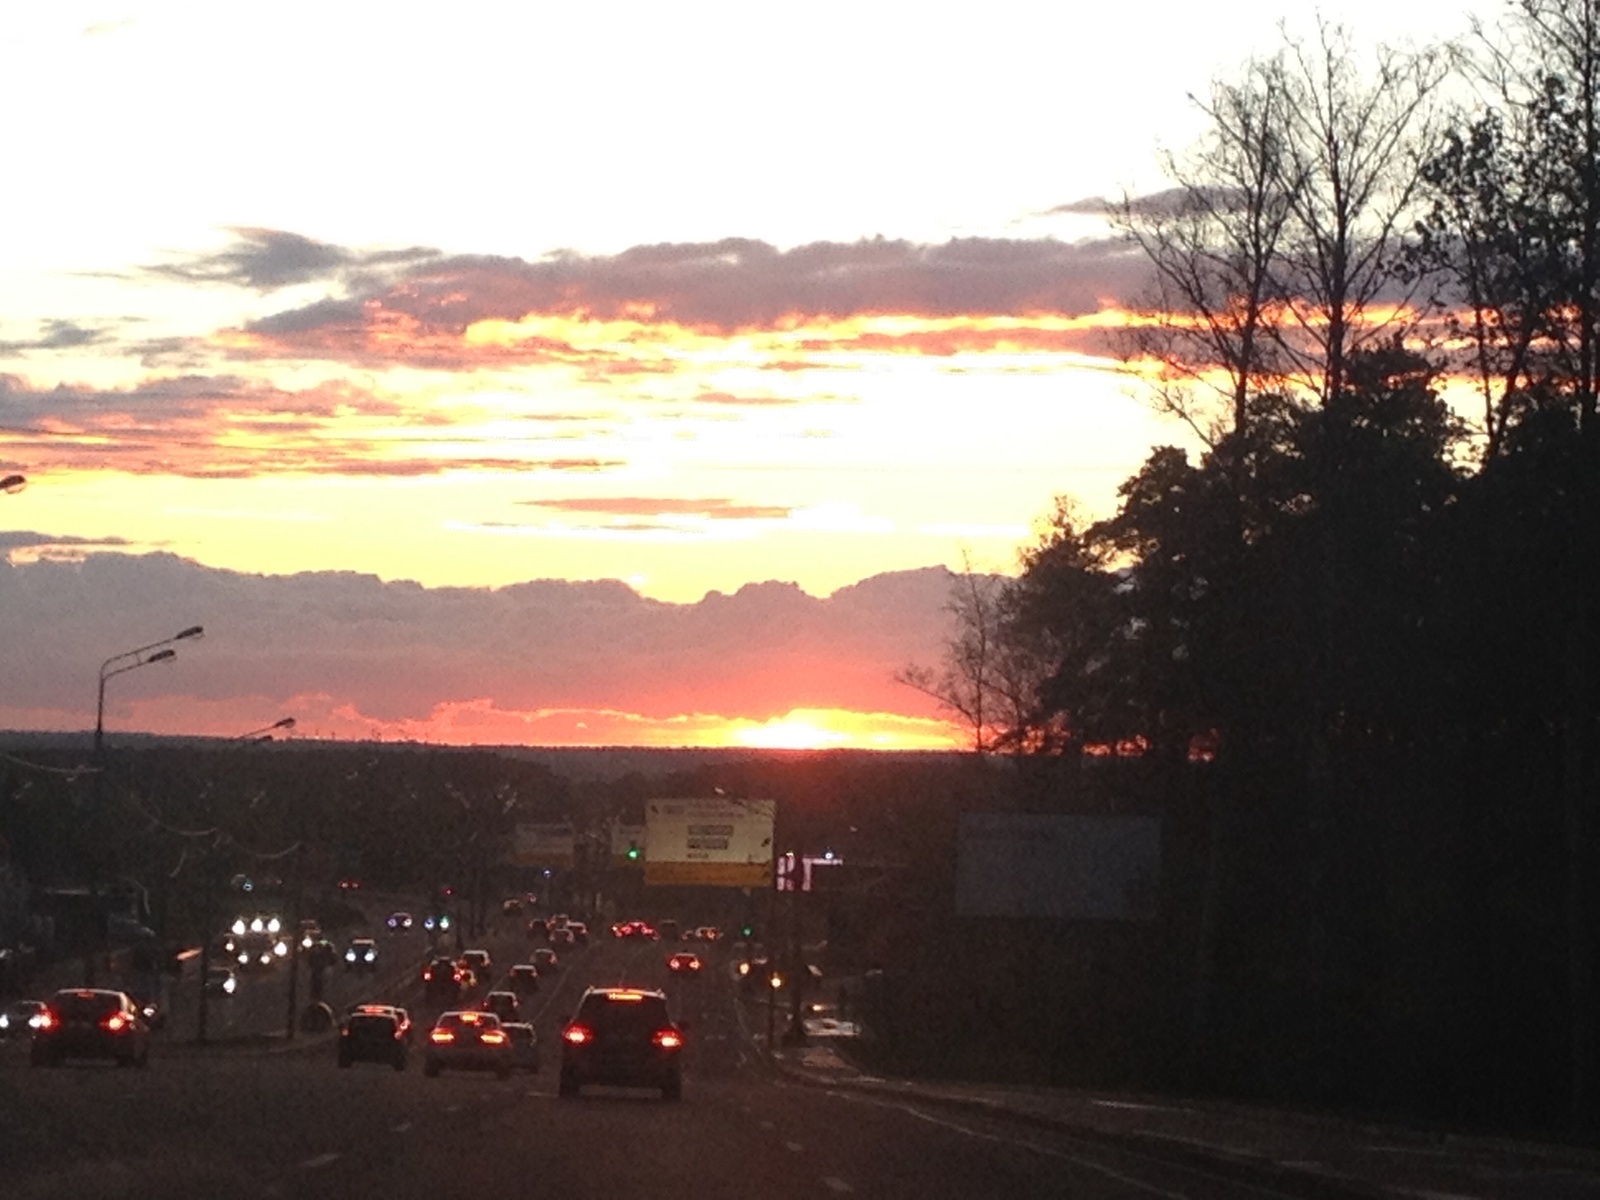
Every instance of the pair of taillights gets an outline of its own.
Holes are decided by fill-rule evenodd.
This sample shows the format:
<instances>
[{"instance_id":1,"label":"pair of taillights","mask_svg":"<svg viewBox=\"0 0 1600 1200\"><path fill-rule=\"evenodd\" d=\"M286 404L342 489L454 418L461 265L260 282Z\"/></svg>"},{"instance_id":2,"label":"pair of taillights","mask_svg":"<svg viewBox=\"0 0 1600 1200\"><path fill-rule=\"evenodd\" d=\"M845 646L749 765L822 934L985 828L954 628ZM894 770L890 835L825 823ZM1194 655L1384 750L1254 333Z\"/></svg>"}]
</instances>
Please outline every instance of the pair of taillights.
<instances>
[{"instance_id":1,"label":"pair of taillights","mask_svg":"<svg viewBox=\"0 0 1600 1200\"><path fill-rule=\"evenodd\" d=\"M62 1023L58 1015L46 1008L31 1019L30 1024L35 1031L48 1031L59 1027ZM101 1020L98 1026L112 1033L120 1033L133 1027L133 1021L120 1013L112 1013Z\"/></svg>"},{"instance_id":2,"label":"pair of taillights","mask_svg":"<svg viewBox=\"0 0 1600 1200\"><path fill-rule=\"evenodd\" d=\"M481 1044L496 1045L503 1044L508 1040L506 1035L503 1031L494 1029L487 1029L478 1034L477 1039ZM430 1040L439 1045L454 1043L457 1039L453 1030L436 1028L430 1031Z\"/></svg>"},{"instance_id":3,"label":"pair of taillights","mask_svg":"<svg viewBox=\"0 0 1600 1200\"><path fill-rule=\"evenodd\" d=\"M675 1029L669 1027L656 1030L652 1035L651 1043L662 1050L675 1050L681 1047L683 1043L682 1035ZM575 1046L586 1045L594 1040L594 1032L587 1027L580 1025L570 1025L563 1030L562 1036L565 1041Z\"/></svg>"}]
</instances>

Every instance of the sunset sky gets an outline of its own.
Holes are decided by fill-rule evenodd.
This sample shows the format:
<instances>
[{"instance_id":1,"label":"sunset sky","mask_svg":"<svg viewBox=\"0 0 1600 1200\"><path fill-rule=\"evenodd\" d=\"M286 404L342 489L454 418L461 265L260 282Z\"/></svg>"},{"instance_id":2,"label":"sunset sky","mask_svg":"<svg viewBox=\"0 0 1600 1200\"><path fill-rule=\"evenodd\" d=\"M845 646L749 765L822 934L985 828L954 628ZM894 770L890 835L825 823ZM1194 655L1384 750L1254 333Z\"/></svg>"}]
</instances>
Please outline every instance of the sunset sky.
<instances>
[{"instance_id":1,"label":"sunset sky","mask_svg":"<svg viewBox=\"0 0 1600 1200\"><path fill-rule=\"evenodd\" d=\"M0 105L8 115L0 275L0 475L26 474L27 488L0 498L0 729L84 729L93 724L96 670L105 657L201 621L208 635L171 665L114 682L107 715L119 728L227 734L297 712L300 733L455 741L959 745L960 730L890 675L940 653L938 590L893 643L867 650L844 635L782 652L726 688L727 647L688 639L656 691L568 693L504 646L476 646L471 670L396 674L396 660L446 654L445 596L491 604L490 590L531 582L618 581L655 615L694 615L749 586L747 601L816 602L830 622L860 611L828 598L871 577L938 566L1008 571L1058 494L1102 515L1151 445L1187 439L1153 414L1107 338L1140 282L1139 265L1092 215L1097 198L1161 189L1157 148L1185 146L1200 126L1188 96L1278 39L1276 20L1309 12L1280 2L1126 5L991 3L968 10L870 2L767 9L746 3L453 5L129 3L14 4L0 12ZM409 615L316 624L325 652L294 671L240 672L264 644L305 645L296 612L260 602L273 578L303 575L306 605L365 586ZM1460 3L1352 1L1323 7L1364 42L1459 34L1470 11ZM586 624L585 591L560 592L612 681L628 676L624 626ZM129 583L170 573L223 587L208 611ZM749 654L776 654L767 633L794 618L749 612ZM683 673L709 681L704 692L664 686Z\"/></svg>"}]
</instances>

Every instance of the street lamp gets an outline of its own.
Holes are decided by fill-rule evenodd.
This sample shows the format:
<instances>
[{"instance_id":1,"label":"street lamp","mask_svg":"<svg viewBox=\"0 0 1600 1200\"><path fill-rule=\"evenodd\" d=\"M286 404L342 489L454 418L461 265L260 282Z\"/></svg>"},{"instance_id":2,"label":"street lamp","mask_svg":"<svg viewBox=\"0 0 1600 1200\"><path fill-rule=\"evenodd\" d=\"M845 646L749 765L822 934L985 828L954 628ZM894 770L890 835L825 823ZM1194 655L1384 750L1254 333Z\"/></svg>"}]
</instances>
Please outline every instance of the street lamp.
<instances>
[{"instance_id":1,"label":"street lamp","mask_svg":"<svg viewBox=\"0 0 1600 1200\"><path fill-rule=\"evenodd\" d=\"M170 648L172 643L203 636L203 626L195 625L181 631L172 637L112 656L102 663L99 672L96 724L94 742L94 751L97 758L101 755L103 740L104 704L106 682L112 677L155 662L169 661L176 657L176 651Z\"/></svg>"},{"instance_id":2,"label":"street lamp","mask_svg":"<svg viewBox=\"0 0 1600 1200\"><path fill-rule=\"evenodd\" d=\"M238 736L231 740L240 741L263 742L272 740L272 732L281 729L293 729L296 724L296 717L286 716L269 725Z\"/></svg>"}]
</instances>

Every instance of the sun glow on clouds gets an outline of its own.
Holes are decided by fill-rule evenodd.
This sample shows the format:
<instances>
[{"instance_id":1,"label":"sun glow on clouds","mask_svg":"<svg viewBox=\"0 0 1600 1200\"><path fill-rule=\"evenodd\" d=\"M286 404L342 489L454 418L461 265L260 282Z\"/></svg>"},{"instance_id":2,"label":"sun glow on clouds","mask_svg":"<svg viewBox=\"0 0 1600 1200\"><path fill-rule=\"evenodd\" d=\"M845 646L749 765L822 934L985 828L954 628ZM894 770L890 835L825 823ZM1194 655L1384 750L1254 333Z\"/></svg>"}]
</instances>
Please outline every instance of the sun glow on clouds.
<instances>
[{"instance_id":1,"label":"sun glow on clouds","mask_svg":"<svg viewBox=\"0 0 1600 1200\"><path fill-rule=\"evenodd\" d=\"M297 714L297 729L306 736L347 740L411 741L436 744L586 746L625 745L671 747L805 749L949 750L966 748L961 730L949 723L899 714L860 712L841 709L798 709L766 721L699 713L654 717L612 710L555 708L526 711L506 710L487 698L439 704L423 719L389 720L373 717L324 693L294 696L287 705ZM136 701L131 719L140 728L162 731L170 722L165 699ZM224 734L246 718L229 713L220 717L215 732L195 727L193 711L184 709L177 731Z\"/></svg>"}]
</instances>

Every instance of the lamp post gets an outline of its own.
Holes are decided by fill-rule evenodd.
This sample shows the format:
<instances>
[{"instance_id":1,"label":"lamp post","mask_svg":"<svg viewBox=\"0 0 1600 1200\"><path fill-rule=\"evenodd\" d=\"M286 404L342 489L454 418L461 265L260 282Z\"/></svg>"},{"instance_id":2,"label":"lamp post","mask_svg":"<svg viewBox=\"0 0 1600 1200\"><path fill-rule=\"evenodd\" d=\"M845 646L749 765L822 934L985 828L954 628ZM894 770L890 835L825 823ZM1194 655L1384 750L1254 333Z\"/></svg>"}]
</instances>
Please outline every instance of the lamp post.
<instances>
[{"instance_id":1,"label":"lamp post","mask_svg":"<svg viewBox=\"0 0 1600 1200\"><path fill-rule=\"evenodd\" d=\"M193 625L171 637L112 656L103 662L100 666L94 746L94 751L97 761L102 753L103 739L105 688L107 681L113 677L152 663L171 660L176 657L176 651L171 648L172 643L203 636L203 626Z\"/></svg>"},{"instance_id":2,"label":"lamp post","mask_svg":"<svg viewBox=\"0 0 1600 1200\"><path fill-rule=\"evenodd\" d=\"M173 660L176 656L172 643L199 637L204 633L203 626L193 625L170 637L111 656L100 665L98 676L97 711L93 748L94 768L93 777L93 807L95 820L100 820L103 808L105 768L103 746L105 691L108 679L150 664ZM90 892L93 902L95 921L99 920L100 893L98 856L91 846L90 861ZM92 986L95 981L95 949L91 948L84 958L85 984Z\"/></svg>"},{"instance_id":3,"label":"lamp post","mask_svg":"<svg viewBox=\"0 0 1600 1200\"><path fill-rule=\"evenodd\" d=\"M260 742L271 741L273 732L281 729L285 730L294 728L296 724L296 717L286 716L269 725L235 737L231 740L242 742Z\"/></svg>"}]
</instances>

